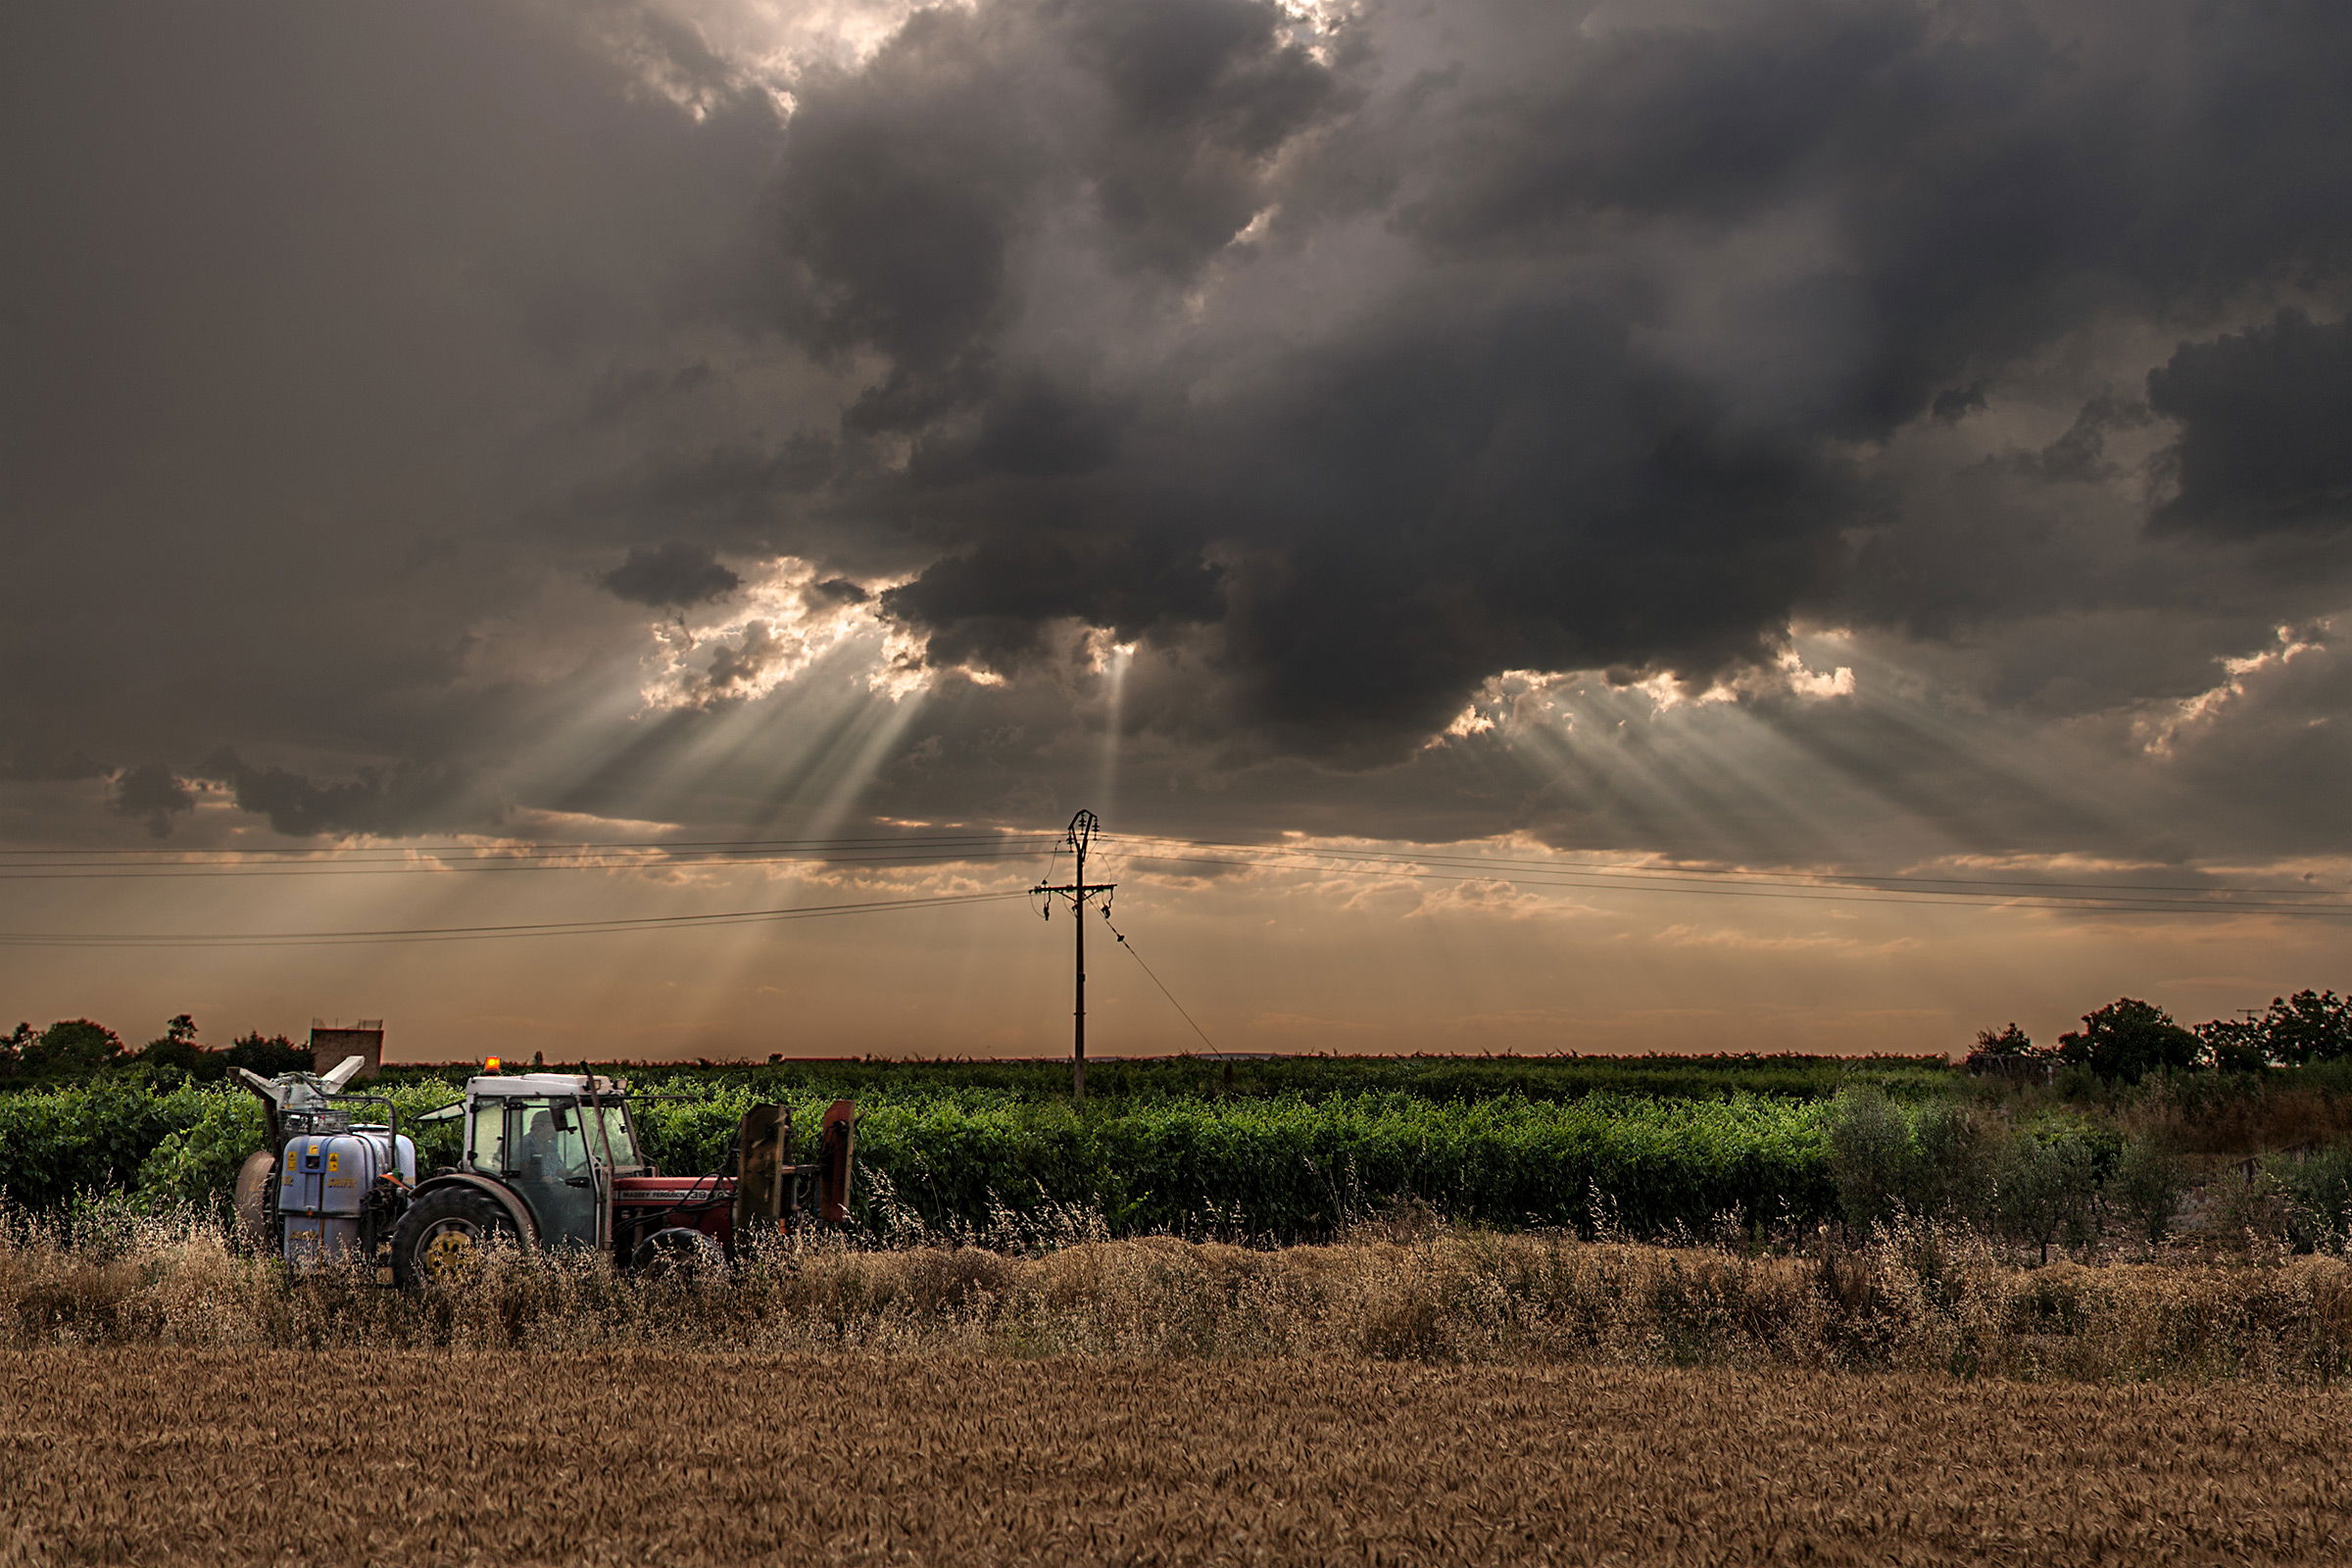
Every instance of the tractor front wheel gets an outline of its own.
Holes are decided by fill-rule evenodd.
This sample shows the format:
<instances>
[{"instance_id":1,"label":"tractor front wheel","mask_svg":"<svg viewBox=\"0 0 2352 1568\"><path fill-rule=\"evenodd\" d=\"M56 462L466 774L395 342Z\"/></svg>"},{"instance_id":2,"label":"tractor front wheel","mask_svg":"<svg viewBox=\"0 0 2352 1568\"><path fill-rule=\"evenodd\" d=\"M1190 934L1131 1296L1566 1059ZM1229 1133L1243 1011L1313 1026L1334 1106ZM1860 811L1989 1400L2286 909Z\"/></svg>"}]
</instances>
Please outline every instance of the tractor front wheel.
<instances>
[{"instance_id":1,"label":"tractor front wheel","mask_svg":"<svg viewBox=\"0 0 2352 1568\"><path fill-rule=\"evenodd\" d=\"M395 1282L401 1289L416 1289L429 1280L449 1279L477 1264L491 1245L515 1246L519 1240L512 1218L490 1194L467 1186L447 1186L423 1194L411 1203L394 1230L391 1254Z\"/></svg>"}]
</instances>

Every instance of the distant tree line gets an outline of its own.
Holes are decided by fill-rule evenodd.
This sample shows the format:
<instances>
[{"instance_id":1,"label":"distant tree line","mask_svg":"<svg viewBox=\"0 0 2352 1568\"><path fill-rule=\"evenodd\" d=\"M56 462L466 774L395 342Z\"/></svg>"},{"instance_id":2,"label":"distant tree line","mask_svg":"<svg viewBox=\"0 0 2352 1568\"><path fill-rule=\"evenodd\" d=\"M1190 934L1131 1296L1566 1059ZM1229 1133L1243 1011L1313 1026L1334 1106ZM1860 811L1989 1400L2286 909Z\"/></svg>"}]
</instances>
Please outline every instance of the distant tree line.
<instances>
[{"instance_id":1,"label":"distant tree line","mask_svg":"<svg viewBox=\"0 0 2352 1568\"><path fill-rule=\"evenodd\" d=\"M1975 1074L2043 1076L2077 1068L2102 1080L2132 1083L2157 1073L2200 1071L2245 1072L2352 1058L2352 998L2307 989L2273 1000L2267 1009L2186 1027L2150 1002L2125 997L2082 1016L2081 1028L2061 1034L2054 1045L2039 1046L2015 1023L1981 1031L1965 1064ZM250 1032L220 1051L200 1045L193 1016L183 1013L169 1020L160 1036L133 1050L109 1028L86 1018L61 1020L40 1031L22 1021L0 1043L0 1085L71 1081L119 1070L165 1073L198 1082L222 1081L234 1066L269 1075L314 1068L312 1052L285 1036Z\"/></svg>"},{"instance_id":2,"label":"distant tree line","mask_svg":"<svg viewBox=\"0 0 2352 1568\"><path fill-rule=\"evenodd\" d=\"M2139 999L2123 998L2082 1017L2082 1028L2061 1034L2054 1046L2038 1046L2013 1022L2000 1031L1983 1030L1965 1063L1972 1072L1990 1073L2080 1068L2101 1079L2131 1083L2154 1073L2205 1070L2244 1072L2352 1058L2352 998L2307 989L2273 1001L2267 1009L2184 1028L2160 1007Z\"/></svg>"},{"instance_id":3,"label":"distant tree line","mask_svg":"<svg viewBox=\"0 0 2352 1568\"><path fill-rule=\"evenodd\" d=\"M267 1036L255 1031L237 1039L224 1049L214 1050L197 1043L198 1028L190 1014L172 1017L161 1036L132 1050L113 1030L86 1018L58 1021L39 1031L22 1021L0 1044L0 1081L27 1084L79 1080L114 1072L167 1074L198 1082L225 1080L232 1067L243 1067L266 1076L314 1068L313 1052L282 1035Z\"/></svg>"}]
</instances>

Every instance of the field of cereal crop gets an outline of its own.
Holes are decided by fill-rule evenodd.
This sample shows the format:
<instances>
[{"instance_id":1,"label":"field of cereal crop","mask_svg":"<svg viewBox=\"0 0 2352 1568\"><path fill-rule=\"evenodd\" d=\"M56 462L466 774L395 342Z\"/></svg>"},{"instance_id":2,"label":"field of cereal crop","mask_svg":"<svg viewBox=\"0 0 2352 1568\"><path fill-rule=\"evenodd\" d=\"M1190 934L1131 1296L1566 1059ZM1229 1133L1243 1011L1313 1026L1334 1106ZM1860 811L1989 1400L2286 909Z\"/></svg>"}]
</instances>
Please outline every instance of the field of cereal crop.
<instances>
[{"instance_id":1,"label":"field of cereal crop","mask_svg":"<svg viewBox=\"0 0 2352 1568\"><path fill-rule=\"evenodd\" d=\"M2238 1384L2119 1387L1837 1374L1628 1368L962 1355L412 1352L354 1357L142 1347L18 1353L0 1361L0 1563L306 1562L440 1564L1121 1563L1809 1562L1814 1563L2332 1563L2352 1526L2352 1490L2339 1459L2352 1436L2352 1395Z\"/></svg>"}]
</instances>

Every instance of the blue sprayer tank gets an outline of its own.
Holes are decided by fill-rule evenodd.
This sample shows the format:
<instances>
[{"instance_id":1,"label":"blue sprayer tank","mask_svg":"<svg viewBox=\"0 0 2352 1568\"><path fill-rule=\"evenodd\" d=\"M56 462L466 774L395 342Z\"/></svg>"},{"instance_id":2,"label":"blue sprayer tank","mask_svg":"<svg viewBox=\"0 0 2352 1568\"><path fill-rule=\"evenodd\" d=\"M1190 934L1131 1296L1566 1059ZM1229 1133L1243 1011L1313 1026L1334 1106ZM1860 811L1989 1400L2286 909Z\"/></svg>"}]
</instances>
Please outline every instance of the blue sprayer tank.
<instances>
[{"instance_id":1,"label":"blue sprayer tank","mask_svg":"<svg viewBox=\"0 0 2352 1568\"><path fill-rule=\"evenodd\" d=\"M363 1202L384 1175L393 1175L405 1186L413 1186L417 1173L414 1142L384 1126L360 1125L337 1130L323 1128L287 1139L280 1153L277 1210L281 1220L283 1256L297 1266L329 1261L361 1250Z\"/></svg>"}]
</instances>

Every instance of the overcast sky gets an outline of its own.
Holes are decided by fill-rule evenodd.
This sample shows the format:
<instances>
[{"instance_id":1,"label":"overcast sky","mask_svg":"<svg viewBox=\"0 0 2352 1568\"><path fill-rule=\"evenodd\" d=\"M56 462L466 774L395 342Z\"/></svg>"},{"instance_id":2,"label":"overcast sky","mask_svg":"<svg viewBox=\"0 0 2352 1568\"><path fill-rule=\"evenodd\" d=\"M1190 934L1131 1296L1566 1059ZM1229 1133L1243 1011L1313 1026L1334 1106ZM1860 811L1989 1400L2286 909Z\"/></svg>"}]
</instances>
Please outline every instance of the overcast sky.
<instances>
[{"instance_id":1,"label":"overcast sky","mask_svg":"<svg viewBox=\"0 0 2352 1568\"><path fill-rule=\"evenodd\" d=\"M1951 1050L2012 1016L2041 1035L2123 992L2200 1020L2347 974L2344 921L2277 911L2347 887L2352 523L2352 9L2335 0L1651 0L995 1L926 10L864 1L31 4L0 16L0 928L16 938L349 931L674 915L1023 887L1046 859L574 871L92 878L177 854L593 841L636 844L1055 831L1082 806L1102 813L1122 928L1223 1050ZM90 1013L140 1039L191 1009L210 1037L379 1012L409 1054L455 1056L524 1038L552 1055L1061 1050L1067 936L1011 902L689 932L254 951L0 945L4 1021ZM1099 1051L1200 1045L1134 963L1102 953ZM1536 886L1522 869L1298 859L1298 848L1690 870L1683 882ZM2002 907L1950 896L2006 877L2265 910ZM1147 837L1292 847L1281 866L1152 860Z\"/></svg>"}]
</instances>

